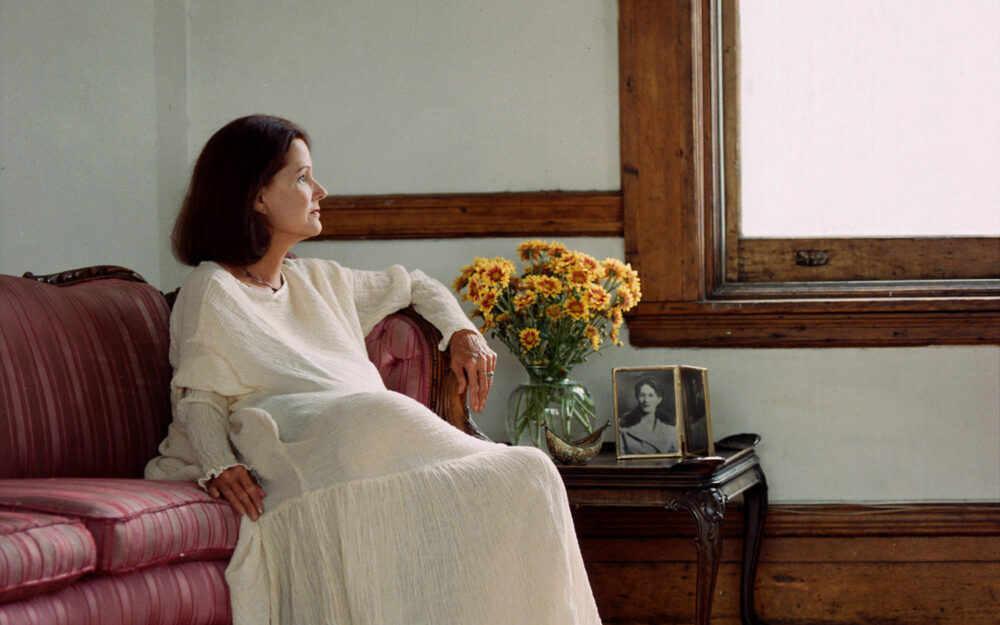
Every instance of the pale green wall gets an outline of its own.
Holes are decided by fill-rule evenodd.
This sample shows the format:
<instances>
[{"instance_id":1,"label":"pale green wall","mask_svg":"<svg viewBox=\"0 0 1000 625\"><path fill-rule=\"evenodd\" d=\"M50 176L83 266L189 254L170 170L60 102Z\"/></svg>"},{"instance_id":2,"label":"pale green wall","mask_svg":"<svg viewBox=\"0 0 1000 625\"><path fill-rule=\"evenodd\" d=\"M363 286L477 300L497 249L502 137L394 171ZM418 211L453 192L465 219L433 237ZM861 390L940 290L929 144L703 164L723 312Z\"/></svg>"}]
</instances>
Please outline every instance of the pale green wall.
<instances>
[{"instance_id":1,"label":"pale green wall","mask_svg":"<svg viewBox=\"0 0 1000 625\"><path fill-rule=\"evenodd\" d=\"M302 123L313 135L317 175L332 193L395 193L618 188L616 5L615 0L408 1L302 1L94 0L84 9L59 1L5 0L0 5L0 272L51 271L98 263L117 263L135 268L163 290L176 287L187 271L171 259L166 240L193 158L213 130L233 117L254 112L278 113ZM574 372L594 391L600 411L611 411L610 370L614 366L682 364L708 366L716 434L756 431L765 437L761 449L774 501L1000 500L1000 349L993 347L792 350L626 349L604 351ZM517 239L303 243L296 251L367 269L397 263L420 267L447 283L474 256L512 255ZM480 423L495 437L503 437L502 404L522 375L501 345L493 344L501 355L496 390ZM620 238L565 240L569 245L600 257L624 255Z\"/></svg>"}]
</instances>

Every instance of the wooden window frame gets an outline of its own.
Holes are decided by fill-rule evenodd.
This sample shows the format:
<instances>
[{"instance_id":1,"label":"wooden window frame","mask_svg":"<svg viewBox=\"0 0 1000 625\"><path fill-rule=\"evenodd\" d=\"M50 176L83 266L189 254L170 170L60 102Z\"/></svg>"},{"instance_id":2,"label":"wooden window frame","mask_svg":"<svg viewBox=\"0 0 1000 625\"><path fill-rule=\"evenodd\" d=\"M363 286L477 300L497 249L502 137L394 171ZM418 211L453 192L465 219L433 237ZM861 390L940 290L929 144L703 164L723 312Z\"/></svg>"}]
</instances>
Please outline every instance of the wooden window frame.
<instances>
[{"instance_id":1,"label":"wooden window frame","mask_svg":"<svg viewBox=\"0 0 1000 625\"><path fill-rule=\"evenodd\" d=\"M639 270L643 283L643 302L628 316L629 340L635 346L773 347L958 345L1000 344L1000 280L965 280L903 279L891 282L847 281L844 276L823 278L833 281L770 282L774 276L760 275L757 282L733 280L724 267L727 250L720 196L718 101L712 19L717 0L619 0L619 79L622 181L620 191L330 197L322 202L323 239L393 239L398 238L624 236L627 259ZM781 253L804 252L803 264L817 266L816 257L824 251L838 258L860 250L852 241L834 254L827 241L798 241L798 247ZM911 244L923 249L940 243L918 239ZM744 264L743 277L753 274L749 260ZM953 249L950 253L967 254L968 249Z\"/></svg>"},{"instance_id":2,"label":"wooden window frame","mask_svg":"<svg viewBox=\"0 0 1000 625\"><path fill-rule=\"evenodd\" d=\"M725 274L726 242L720 187L723 183L718 108L718 62L713 20L717 20L717 0L620 0L619 29L622 171L622 189L627 257L643 278L643 301L628 317L630 342L637 346L770 347L871 346L904 346L942 344L1000 344L1000 280L953 280L915 279L848 282L841 277L825 282L810 281L740 282ZM800 241L804 264L810 264L826 242ZM845 243L842 250L854 250L853 244Z\"/></svg>"}]
</instances>

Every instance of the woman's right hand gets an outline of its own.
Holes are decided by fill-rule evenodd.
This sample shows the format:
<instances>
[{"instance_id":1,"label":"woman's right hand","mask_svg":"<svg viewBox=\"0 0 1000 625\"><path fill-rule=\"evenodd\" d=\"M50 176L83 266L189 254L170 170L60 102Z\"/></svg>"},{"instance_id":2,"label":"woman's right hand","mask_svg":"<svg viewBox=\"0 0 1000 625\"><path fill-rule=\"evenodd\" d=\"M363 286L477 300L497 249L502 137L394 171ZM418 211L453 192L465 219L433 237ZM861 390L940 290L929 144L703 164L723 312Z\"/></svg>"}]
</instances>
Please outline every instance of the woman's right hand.
<instances>
[{"instance_id":1,"label":"woman's right hand","mask_svg":"<svg viewBox=\"0 0 1000 625\"><path fill-rule=\"evenodd\" d=\"M236 465L227 469L208 483L207 493L215 499L223 498L239 513L245 514L255 521L263 511L263 499L266 494L246 468L240 465Z\"/></svg>"}]
</instances>

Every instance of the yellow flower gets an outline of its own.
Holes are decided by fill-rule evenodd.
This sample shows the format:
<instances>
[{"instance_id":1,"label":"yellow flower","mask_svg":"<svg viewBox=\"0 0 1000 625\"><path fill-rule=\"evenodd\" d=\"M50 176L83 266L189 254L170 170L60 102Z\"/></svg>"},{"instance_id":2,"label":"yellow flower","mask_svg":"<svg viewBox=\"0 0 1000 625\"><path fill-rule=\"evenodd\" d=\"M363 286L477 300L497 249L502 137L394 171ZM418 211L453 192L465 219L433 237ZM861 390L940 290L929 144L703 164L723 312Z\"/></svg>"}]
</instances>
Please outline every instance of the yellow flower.
<instances>
[{"instance_id":1,"label":"yellow flower","mask_svg":"<svg viewBox=\"0 0 1000 625\"><path fill-rule=\"evenodd\" d=\"M593 347L595 351L599 349L602 341L599 332L597 328L593 326L588 324L584 331L584 336L590 340Z\"/></svg>"},{"instance_id":2,"label":"yellow flower","mask_svg":"<svg viewBox=\"0 0 1000 625\"><path fill-rule=\"evenodd\" d=\"M509 284L510 278L514 271L514 266L510 261L498 257L484 263L477 273L484 286L506 288Z\"/></svg>"},{"instance_id":3,"label":"yellow flower","mask_svg":"<svg viewBox=\"0 0 1000 625\"><path fill-rule=\"evenodd\" d=\"M565 305L565 309L568 314L575 319L584 320L589 317L589 312L587 304L583 299L571 299L566 301Z\"/></svg>"},{"instance_id":4,"label":"yellow flower","mask_svg":"<svg viewBox=\"0 0 1000 625\"><path fill-rule=\"evenodd\" d=\"M631 268L630 266L614 258L606 258L602 263L608 277L613 277L620 281L625 281L629 279Z\"/></svg>"},{"instance_id":5,"label":"yellow flower","mask_svg":"<svg viewBox=\"0 0 1000 625\"><path fill-rule=\"evenodd\" d=\"M610 304L611 300L611 296L603 287L596 285L591 285L587 291L588 302L591 309L598 310L605 310Z\"/></svg>"},{"instance_id":6,"label":"yellow flower","mask_svg":"<svg viewBox=\"0 0 1000 625\"><path fill-rule=\"evenodd\" d=\"M475 302L483 311L485 313L490 313L496 304L498 292L494 290L484 290L480 292L480 297Z\"/></svg>"},{"instance_id":7,"label":"yellow flower","mask_svg":"<svg viewBox=\"0 0 1000 625\"><path fill-rule=\"evenodd\" d=\"M546 242L539 240L529 240L521 243L517 249L520 259L524 261L533 261L539 259L543 253L547 250L548 246Z\"/></svg>"},{"instance_id":8,"label":"yellow flower","mask_svg":"<svg viewBox=\"0 0 1000 625\"><path fill-rule=\"evenodd\" d=\"M581 266L595 279L603 278L606 274L605 270L601 264L594 258L586 254L578 253L577 263Z\"/></svg>"},{"instance_id":9,"label":"yellow flower","mask_svg":"<svg viewBox=\"0 0 1000 625\"><path fill-rule=\"evenodd\" d=\"M614 327L609 334L609 338L615 345L622 346L623 344L619 338L619 331L618 327Z\"/></svg>"},{"instance_id":10,"label":"yellow flower","mask_svg":"<svg viewBox=\"0 0 1000 625\"><path fill-rule=\"evenodd\" d=\"M521 346L525 352L529 351L540 344L540 334L538 330L534 328L525 328L519 332L519 339Z\"/></svg>"},{"instance_id":11,"label":"yellow flower","mask_svg":"<svg viewBox=\"0 0 1000 625\"><path fill-rule=\"evenodd\" d=\"M556 242L550 242L546 251L549 256L555 257L560 256L564 254L568 251L566 247L562 243Z\"/></svg>"},{"instance_id":12,"label":"yellow flower","mask_svg":"<svg viewBox=\"0 0 1000 625\"><path fill-rule=\"evenodd\" d=\"M536 292L540 295L554 297L559 295L563 289L563 282L557 278L552 276L531 274L524 277L521 284L525 289Z\"/></svg>"},{"instance_id":13,"label":"yellow flower","mask_svg":"<svg viewBox=\"0 0 1000 625\"><path fill-rule=\"evenodd\" d=\"M629 310L634 306L636 302L632 292L627 286L621 286L615 291L618 297L618 301L623 310Z\"/></svg>"},{"instance_id":14,"label":"yellow flower","mask_svg":"<svg viewBox=\"0 0 1000 625\"><path fill-rule=\"evenodd\" d=\"M608 311L608 317L612 323L613 327L617 329L617 328L621 326L624 320L623 315L622 308L616 307Z\"/></svg>"},{"instance_id":15,"label":"yellow flower","mask_svg":"<svg viewBox=\"0 0 1000 625\"><path fill-rule=\"evenodd\" d=\"M470 278L475 271L474 265L469 265L462 269L460 274L453 283L452 290L459 294L468 284Z\"/></svg>"},{"instance_id":16,"label":"yellow flower","mask_svg":"<svg viewBox=\"0 0 1000 625\"><path fill-rule=\"evenodd\" d=\"M527 291L514 298L515 309L518 313L522 311L533 304L537 301L537 294L533 291Z\"/></svg>"},{"instance_id":17,"label":"yellow flower","mask_svg":"<svg viewBox=\"0 0 1000 625\"><path fill-rule=\"evenodd\" d=\"M590 274L585 268L578 266L573 266L566 269L565 274L566 282L573 287L581 287L590 284L591 278Z\"/></svg>"},{"instance_id":18,"label":"yellow flower","mask_svg":"<svg viewBox=\"0 0 1000 625\"><path fill-rule=\"evenodd\" d=\"M546 308L545 313L547 317L553 320L556 320L562 317L563 307L559 304L552 304Z\"/></svg>"}]
</instances>

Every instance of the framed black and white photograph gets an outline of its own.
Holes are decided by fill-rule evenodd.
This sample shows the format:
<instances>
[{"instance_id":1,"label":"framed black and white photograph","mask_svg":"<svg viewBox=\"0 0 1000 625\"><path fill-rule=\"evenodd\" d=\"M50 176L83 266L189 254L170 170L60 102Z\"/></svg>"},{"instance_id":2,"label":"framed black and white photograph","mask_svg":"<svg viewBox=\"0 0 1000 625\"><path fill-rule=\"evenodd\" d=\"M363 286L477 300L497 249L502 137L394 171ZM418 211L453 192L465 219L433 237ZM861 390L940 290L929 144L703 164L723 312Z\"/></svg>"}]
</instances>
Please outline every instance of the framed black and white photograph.
<instances>
[{"instance_id":1,"label":"framed black and white photograph","mask_svg":"<svg viewBox=\"0 0 1000 625\"><path fill-rule=\"evenodd\" d=\"M683 425L679 427L678 417L681 413L682 398L680 391L679 367L675 366L637 367L616 368L612 371L615 401L615 421L617 458L681 457L683 453L681 439Z\"/></svg>"},{"instance_id":2,"label":"framed black and white photograph","mask_svg":"<svg viewBox=\"0 0 1000 625\"><path fill-rule=\"evenodd\" d=\"M707 369L689 366L680 366L678 369L681 393L681 404L683 449L685 457L713 456L714 448L708 385L708 374Z\"/></svg>"}]
</instances>

